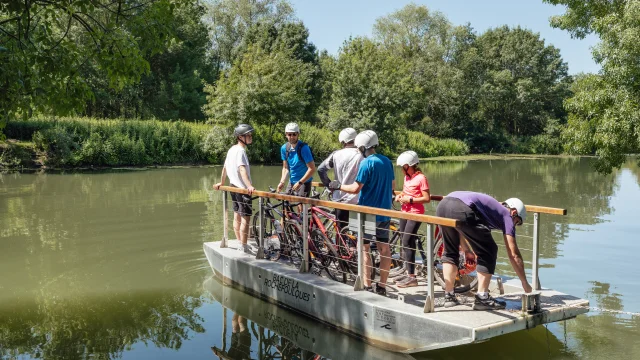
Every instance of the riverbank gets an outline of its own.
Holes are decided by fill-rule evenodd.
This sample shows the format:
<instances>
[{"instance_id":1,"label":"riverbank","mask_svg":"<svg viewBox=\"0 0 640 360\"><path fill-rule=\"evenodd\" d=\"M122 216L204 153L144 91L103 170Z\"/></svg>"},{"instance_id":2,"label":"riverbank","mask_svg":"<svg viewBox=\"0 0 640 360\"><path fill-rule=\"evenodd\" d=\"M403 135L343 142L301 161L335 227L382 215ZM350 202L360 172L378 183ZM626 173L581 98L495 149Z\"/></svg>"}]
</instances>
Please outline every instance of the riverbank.
<instances>
[{"instance_id":1,"label":"riverbank","mask_svg":"<svg viewBox=\"0 0 640 360\"><path fill-rule=\"evenodd\" d=\"M113 171L142 171L150 169L155 169L209 167L218 167L222 164L213 164L205 161L170 164L154 164L135 166L98 166L90 165L70 167L68 166L61 166L43 165L47 162L45 154L39 152L33 142L23 142L15 140L10 140L0 144L0 170L36 171L40 170L51 171L104 171L108 170ZM589 157L590 156L557 155L535 154L494 154L473 154L453 156L440 156L428 158L421 158L421 162L430 163L444 162L453 163L462 163L471 161L498 160L503 161L525 159L543 159ZM280 163L272 163L266 164L257 163L254 165L280 165Z\"/></svg>"},{"instance_id":2,"label":"riverbank","mask_svg":"<svg viewBox=\"0 0 640 360\"><path fill-rule=\"evenodd\" d=\"M55 169L98 170L124 167L135 168L166 166L197 166L222 164L226 152L233 142L232 127L182 121L137 120L125 119L100 119L76 117L58 118L36 117L25 120L16 120L8 123L4 131L9 140L0 143L0 169ZM416 131L400 130L392 143L381 143L380 152L393 158L406 149L413 149L423 159L430 161L467 161L496 159L537 158L557 155L527 154L545 152L540 150L542 142L533 138L512 139L508 146L510 154L470 154L469 146L460 140L434 138ZM285 140L277 125L256 125L256 131L248 154L252 164L272 165L281 163L278 149ZM301 122L301 139L309 144L318 163L338 147L337 132Z\"/></svg>"},{"instance_id":3,"label":"riverbank","mask_svg":"<svg viewBox=\"0 0 640 360\"><path fill-rule=\"evenodd\" d=\"M8 139L0 150L0 167L6 169L19 168L89 168L138 167L164 165L194 165L221 164L228 149L233 143L233 126L214 125L182 121L137 120L127 119L102 119L75 117L60 118L36 117L31 119L10 121L3 131ZM437 139L416 131L402 130L392 142L381 144L381 152L393 157L406 148L412 148L422 157L465 155L469 153L469 148L464 142L454 139ZM279 148L285 141L279 125L255 125L256 130L248 154L252 164L280 164ZM301 140L309 144L317 161L325 158L338 147L337 132L301 122Z\"/></svg>"}]
</instances>

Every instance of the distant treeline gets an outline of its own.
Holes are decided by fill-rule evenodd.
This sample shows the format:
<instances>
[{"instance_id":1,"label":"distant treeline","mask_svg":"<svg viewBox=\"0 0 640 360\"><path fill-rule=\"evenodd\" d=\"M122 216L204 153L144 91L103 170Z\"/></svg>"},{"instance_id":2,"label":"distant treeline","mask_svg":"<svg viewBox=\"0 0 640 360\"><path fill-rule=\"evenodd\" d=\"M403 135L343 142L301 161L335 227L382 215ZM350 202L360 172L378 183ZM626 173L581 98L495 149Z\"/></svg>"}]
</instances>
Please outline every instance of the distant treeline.
<instances>
[{"instance_id":1,"label":"distant treeline","mask_svg":"<svg viewBox=\"0 0 640 360\"><path fill-rule=\"evenodd\" d=\"M60 10L39 2L13 5L9 10L20 16L27 9L50 29L25 33L17 22L5 22L0 37L0 102L4 121L17 122L4 131L9 138L31 123L38 124L38 142L43 143L76 125L68 135L74 156L69 161L78 163L135 164L214 158L199 146L206 127L176 122L162 124L152 120L145 131L145 120L106 122L82 119L58 121L56 126L42 126L46 119L65 114L80 117L173 120L204 123L226 131L239 122L252 123L263 135L252 151L255 160L273 162L272 145L283 142L282 129L290 121L304 123L310 130L302 138L310 143L317 134L334 146L336 133L343 127L376 130L385 149L394 154L410 148L425 156L479 152L561 153L560 135L568 120L562 102L570 96L572 79L558 49L548 44L531 30L503 26L478 34L469 24L453 25L443 14L412 4L376 20L372 37L348 38L336 55L318 50L309 40L308 29L295 16L292 6L285 0L130 1L126 10L114 7L113 3L85 0L63 5L74 8L73 16L53 16ZM174 132L180 143L151 140L149 133ZM36 46L16 41L9 35L13 31L41 43ZM201 129L191 140L181 131ZM81 129L114 128L114 133ZM108 152L116 148L129 149L122 153ZM325 147L321 143L313 147L322 152ZM183 152L187 142L194 150ZM98 147L106 153L95 155ZM115 133L127 136L111 138Z\"/></svg>"}]
</instances>

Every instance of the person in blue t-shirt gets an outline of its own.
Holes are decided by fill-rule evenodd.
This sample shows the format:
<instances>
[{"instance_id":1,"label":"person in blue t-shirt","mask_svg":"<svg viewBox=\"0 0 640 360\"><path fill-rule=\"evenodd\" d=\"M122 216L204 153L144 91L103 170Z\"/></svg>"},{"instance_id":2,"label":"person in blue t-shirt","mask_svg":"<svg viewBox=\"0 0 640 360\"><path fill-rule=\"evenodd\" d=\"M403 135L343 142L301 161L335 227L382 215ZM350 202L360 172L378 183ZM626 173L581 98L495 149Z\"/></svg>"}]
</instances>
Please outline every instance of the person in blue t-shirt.
<instances>
[{"instance_id":1,"label":"person in blue t-shirt","mask_svg":"<svg viewBox=\"0 0 640 360\"><path fill-rule=\"evenodd\" d=\"M386 156L376 153L376 148L379 144L377 134L371 130L365 130L356 136L355 145L366 158L360 162L357 175L354 183L343 185L336 179L329 184L329 190L339 190L349 193L359 193L358 205L374 207L385 209L392 209L392 196L395 185L394 169L392 163ZM375 293L386 296L386 283L391 263L391 257L389 245L389 235L390 217L376 215L376 225L375 238L381 256L380 267L380 281L375 288ZM364 251L362 255L366 273L369 274L372 266L370 244L373 236L365 233L364 237ZM365 290L374 291L370 277L365 275L364 280Z\"/></svg>"},{"instance_id":2,"label":"person in blue t-shirt","mask_svg":"<svg viewBox=\"0 0 640 360\"><path fill-rule=\"evenodd\" d=\"M313 157L309 146L301 141L299 139L300 130L298 124L294 123L288 123L285 128L285 134L288 141L281 148L281 158L283 162L282 176L276 190L280 192L284 186L287 176L289 176L289 184L286 190L287 194L291 192L295 195L307 198L311 190L312 176L316 169Z\"/></svg>"}]
</instances>

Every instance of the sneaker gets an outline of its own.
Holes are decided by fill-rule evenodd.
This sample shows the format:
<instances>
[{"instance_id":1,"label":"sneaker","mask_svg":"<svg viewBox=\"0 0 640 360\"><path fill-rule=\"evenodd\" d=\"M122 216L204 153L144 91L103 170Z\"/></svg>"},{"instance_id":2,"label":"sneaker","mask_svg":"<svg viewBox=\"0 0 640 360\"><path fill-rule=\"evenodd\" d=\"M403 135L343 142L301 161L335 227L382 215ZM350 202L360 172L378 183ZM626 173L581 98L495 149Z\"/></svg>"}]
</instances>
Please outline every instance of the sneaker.
<instances>
[{"instance_id":1,"label":"sneaker","mask_svg":"<svg viewBox=\"0 0 640 360\"><path fill-rule=\"evenodd\" d=\"M371 286L364 286L364 289L362 290L370 292L374 292L373 287Z\"/></svg>"},{"instance_id":2,"label":"sneaker","mask_svg":"<svg viewBox=\"0 0 640 360\"><path fill-rule=\"evenodd\" d=\"M379 295L386 296L386 287L382 287L378 285L380 284L376 284L375 289L375 293Z\"/></svg>"},{"instance_id":3,"label":"sneaker","mask_svg":"<svg viewBox=\"0 0 640 360\"><path fill-rule=\"evenodd\" d=\"M253 251L252 251L250 246L248 244L244 244L242 247L243 252L246 254L252 254L253 256Z\"/></svg>"},{"instance_id":4,"label":"sneaker","mask_svg":"<svg viewBox=\"0 0 640 360\"><path fill-rule=\"evenodd\" d=\"M444 307L447 308L448 308L460 305L460 303L455 294L451 294L445 293L445 295L444 300L445 298Z\"/></svg>"},{"instance_id":5,"label":"sneaker","mask_svg":"<svg viewBox=\"0 0 640 360\"><path fill-rule=\"evenodd\" d=\"M404 267L397 267L399 268L395 268L389 271L389 276L390 278L399 276L405 274L405 270Z\"/></svg>"},{"instance_id":6,"label":"sneaker","mask_svg":"<svg viewBox=\"0 0 640 360\"><path fill-rule=\"evenodd\" d=\"M475 294L475 300L473 306L473 310L496 310L505 309L506 305L506 302L495 299L489 295L485 298L482 298Z\"/></svg>"},{"instance_id":7,"label":"sneaker","mask_svg":"<svg viewBox=\"0 0 640 360\"><path fill-rule=\"evenodd\" d=\"M397 285L399 288L403 288L414 287L418 286L418 282L416 278L416 277L407 276L407 278L406 278Z\"/></svg>"},{"instance_id":8,"label":"sneaker","mask_svg":"<svg viewBox=\"0 0 640 360\"><path fill-rule=\"evenodd\" d=\"M389 278L387 282L389 285L399 284L406 280L409 276L405 274L403 274L401 275L393 278Z\"/></svg>"}]
</instances>

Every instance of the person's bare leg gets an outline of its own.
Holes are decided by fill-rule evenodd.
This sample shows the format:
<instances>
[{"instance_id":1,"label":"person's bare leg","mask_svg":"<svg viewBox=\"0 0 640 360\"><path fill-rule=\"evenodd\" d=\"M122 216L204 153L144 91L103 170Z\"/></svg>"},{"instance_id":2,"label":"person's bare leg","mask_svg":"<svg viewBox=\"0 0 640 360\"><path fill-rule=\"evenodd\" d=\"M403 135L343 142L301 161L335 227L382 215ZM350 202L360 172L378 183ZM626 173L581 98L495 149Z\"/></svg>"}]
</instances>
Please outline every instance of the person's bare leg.
<instances>
[{"instance_id":1,"label":"person's bare leg","mask_svg":"<svg viewBox=\"0 0 640 360\"><path fill-rule=\"evenodd\" d=\"M492 276L491 274L485 273L477 272L478 284L478 292L488 292L489 285L491 280Z\"/></svg>"},{"instance_id":2,"label":"person's bare leg","mask_svg":"<svg viewBox=\"0 0 640 360\"><path fill-rule=\"evenodd\" d=\"M242 239L240 231L241 220L241 216L237 213L234 212L234 216L233 225L234 232L236 239L241 241Z\"/></svg>"},{"instance_id":3,"label":"person's bare leg","mask_svg":"<svg viewBox=\"0 0 640 360\"><path fill-rule=\"evenodd\" d=\"M246 246L247 242L249 231L250 225L249 227L250 220L250 216L241 216L241 220L239 232L240 232L240 239L242 244Z\"/></svg>"},{"instance_id":4,"label":"person's bare leg","mask_svg":"<svg viewBox=\"0 0 640 360\"><path fill-rule=\"evenodd\" d=\"M453 293L454 291L454 285L456 277L458 272L458 268L456 265L449 263L443 263L443 275L445 279L445 291L449 293Z\"/></svg>"},{"instance_id":5,"label":"person's bare leg","mask_svg":"<svg viewBox=\"0 0 640 360\"><path fill-rule=\"evenodd\" d=\"M388 243L378 243L377 245L380 252L381 259L380 260L380 285L386 286L388 276L391 263L391 259L390 248Z\"/></svg>"},{"instance_id":6,"label":"person's bare leg","mask_svg":"<svg viewBox=\"0 0 640 360\"><path fill-rule=\"evenodd\" d=\"M371 253L370 246L369 244L365 244L364 246L363 244L363 252L361 255L363 260L364 268L364 275L363 273L364 285L366 287L370 287L371 285L371 279L369 275L371 273L372 269Z\"/></svg>"}]
</instances>

